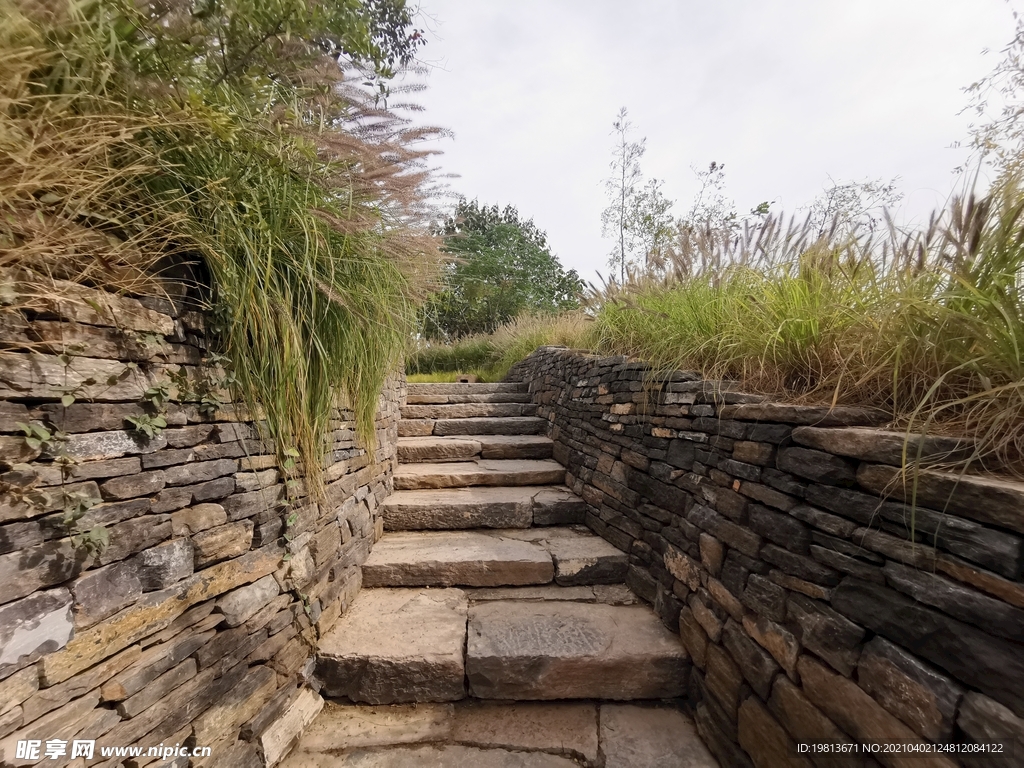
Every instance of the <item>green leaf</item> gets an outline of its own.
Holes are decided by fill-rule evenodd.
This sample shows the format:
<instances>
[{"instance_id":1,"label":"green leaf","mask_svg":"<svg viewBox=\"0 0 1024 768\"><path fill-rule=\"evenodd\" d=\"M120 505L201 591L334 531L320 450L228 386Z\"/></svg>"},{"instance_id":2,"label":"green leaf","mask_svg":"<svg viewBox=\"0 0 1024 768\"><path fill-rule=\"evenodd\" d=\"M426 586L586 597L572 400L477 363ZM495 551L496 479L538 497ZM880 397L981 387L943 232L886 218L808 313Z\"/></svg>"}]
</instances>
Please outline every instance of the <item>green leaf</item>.
<instances>
[{"instance_id":1,"label":"green leaf","mask_svg":"<svg viewBox=\"0 0 1024 768\"><path fill-rule=\"evenodd\" d=\"M74 403L76 399L73 394L66 394L61 397L61 402L64 407L69 407Z\"/></svg>"}]
</instances>

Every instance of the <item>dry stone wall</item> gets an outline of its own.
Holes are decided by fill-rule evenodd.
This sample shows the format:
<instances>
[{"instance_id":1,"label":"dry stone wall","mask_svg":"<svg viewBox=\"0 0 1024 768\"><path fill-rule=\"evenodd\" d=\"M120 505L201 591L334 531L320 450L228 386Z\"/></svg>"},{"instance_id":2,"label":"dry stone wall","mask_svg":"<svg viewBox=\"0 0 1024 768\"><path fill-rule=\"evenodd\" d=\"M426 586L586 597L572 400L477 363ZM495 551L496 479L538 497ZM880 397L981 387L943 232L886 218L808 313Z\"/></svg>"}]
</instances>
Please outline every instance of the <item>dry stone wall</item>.
<instances>
[{"instance_id":1,"label":"dry stone wall","mask_svg":"<svg viewBox=\"0 0 1024 768\"><path fill-rule=\"evenodd\" d=\"M392 488L399 404L404 398L404 379L391 380L380 398L376 449L369 453L355 442L352 413L337 410L325 494L319 502L308 495L301 479L286 480L257 418L227 402L212 368L201 365L206 352L202 316L186 310L184 299L138 300L66 284L61 300L37 304L33 311L0 310L0 763L22 765L39 761L15 759L18 740L68 741L64 757L41 761L47 765L190 765L188 758L100 759L99 746L211 746L211 757L192 760L192 765L259 766L275 764L323 704L308 683L318 637L332 627L361 587L361 565L382 529L378 506ZM93 760L69 759L75 738L97 742Z\"/></svg>"},{"instance_id":2,"label":"dry stone wall","mask_svg":"<svg viewBox=\"0 0 1024 768\"><path fill-rule=\"evenodd\" d=\"M878 428L882 416L869 410L774 404L684 371L652 381L646 366L620 357L598 357L560 348L542 348L512 369L509 379L526 381L555 442L555 457L568 468L568 484L588 502L587 525L630 555L628 582L680 634L692 660L691 690L699 732L724 766L1023 766L1024 758L1024 483L966 476L925 468L929 462L954 457L965 448L959 441L939 438L909 444L910 455L922 455L915 485L899 482L905 436ZM797 747L814 743L896 745L912 753L814 754ZM1002 743L1003 755L972 751L994 742ZM954 745L948 752L921 753L935 744Z\"/></svg>"}]
</instances>

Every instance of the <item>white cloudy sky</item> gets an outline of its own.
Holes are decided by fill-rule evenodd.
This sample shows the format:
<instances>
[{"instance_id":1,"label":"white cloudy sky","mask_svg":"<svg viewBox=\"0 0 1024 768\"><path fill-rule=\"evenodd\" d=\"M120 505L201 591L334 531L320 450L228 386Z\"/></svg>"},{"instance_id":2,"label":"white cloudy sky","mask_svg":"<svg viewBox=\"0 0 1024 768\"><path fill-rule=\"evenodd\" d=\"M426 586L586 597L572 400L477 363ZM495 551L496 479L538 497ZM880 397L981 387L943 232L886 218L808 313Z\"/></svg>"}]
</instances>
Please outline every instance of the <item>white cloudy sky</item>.
<instances>
[{"instance_id":1,"label":"white cloudy sky","mask_svg":"<svg viewBox=\"0 0 1024 768\"><path fill-rule=\"evenodd\" d=\"M774 201L772 210L795 210L818 194L831 177L839 181L900 177L904 220L922 219L960 183L951 172L966 156L950 145L966 137L971 116L961 113L968 100L962 89L991 70L1013 33L1012 6L1001 0L545 0L419 0L429 42L421 56L430 66L426 90L416 98L426 111L421 119L452 131L437 162L443 171L460 175L450 183L455 191L485 203L514 204L548 233L554 254L589 280L605 267L611 243L601 237L600 213L606 205L605 180L611 155L611 125L620 106L627 106L636 137L647 137L644 175L665 180L664 191L682 215L697 189L692 164L725 163L727 190L743 212L765 199Z\"/></svg>"}]
</instances>

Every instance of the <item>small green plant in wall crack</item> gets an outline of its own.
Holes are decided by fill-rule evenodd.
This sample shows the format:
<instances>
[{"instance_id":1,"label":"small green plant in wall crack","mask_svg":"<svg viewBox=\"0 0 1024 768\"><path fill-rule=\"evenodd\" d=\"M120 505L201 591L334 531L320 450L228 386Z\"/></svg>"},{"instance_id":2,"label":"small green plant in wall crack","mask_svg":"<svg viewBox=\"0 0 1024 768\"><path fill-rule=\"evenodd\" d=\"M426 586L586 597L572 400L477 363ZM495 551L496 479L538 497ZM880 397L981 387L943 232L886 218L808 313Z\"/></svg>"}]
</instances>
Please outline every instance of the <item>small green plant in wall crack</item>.
<instances>
[{"instance_id":1,"label":"small green plant in wall crack","mask_svg":"<svg viewBox=\"0 0 1024 768\"><path fill-rule=\"evenodd\" d=\"M32 450L39 450L47 454L56 456L62 453L64 444L67 439L67 435L59 430L51 430L40 422L25 423L19 422L15 425L25 434L24 443Z\"/></svg>"},{"instance_id":2,"label":"small green plant in wall crack","mask_svg":"<svg viewBox=\"0 0 1024 768\"><path fill-rule=\"evenodd\" d=\"M131 424L134 430L148 439L152 439L159 435L167 426L167 422L164 416L159 414L155 415L143 414L138 416L126 416L125 420Z\"/></svg>"},{"instance_id":3,"label":"small green plant in wall crack","mask_svg":"<svg viewBox=\"0 0 1024 768\"><path fill-rule=\"evenodd\" d=\"M80 492L65 492L63 494L63 514L62 525L69 534L72 545L76 550L82 551L88 555L93 554L100 554L109 544L109 532L103 525L96 525L87 530L81 531L77 530L79 522L96 503L95 499Z\"/></svg>"},{"instance_id":4,"label":"small green plant in wall crack","mask_svg":"<svg viewBox=\"0 0 1024 768\"><path fill-rule=\"evenodd\" d=\"M165 406L170 398L171 381L165 380L146 389L143 395L143 404L148 412L137 416L126 416L125 421L131 424L136 432L150 440L156 437L168 426L165 416Z\"/></svg>"}]
</instances>

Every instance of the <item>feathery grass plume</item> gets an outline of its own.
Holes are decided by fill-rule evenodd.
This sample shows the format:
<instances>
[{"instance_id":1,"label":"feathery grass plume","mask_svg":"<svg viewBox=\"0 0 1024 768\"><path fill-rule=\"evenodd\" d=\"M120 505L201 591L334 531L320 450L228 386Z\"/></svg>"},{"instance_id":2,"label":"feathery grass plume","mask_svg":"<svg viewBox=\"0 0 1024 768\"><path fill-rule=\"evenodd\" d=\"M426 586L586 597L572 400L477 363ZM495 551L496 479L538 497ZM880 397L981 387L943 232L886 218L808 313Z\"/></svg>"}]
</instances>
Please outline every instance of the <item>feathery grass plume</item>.
<instances>
[{"instance_id":1,"label":"feathery grass plume","mask_svg":"<svg viewBox=\"0 0 1024 768\"><path fill-rule=\"evenodd\" d=\"M402 0L231 0L227 2L134 3L127 0L50 1L0 0L3 30L0 34L0 155L0 202L5 216L0 238L0 265L32 268L37 273L138 293L146 288L160 259L183 254L205 264L212 285L211 308L239 395L251 406L261 406L280 451L298 448L312 488L318 490L334 406L350 403L362 441L372 445L374 416L380 387L401 356L438 258L423 203L430 176L417 145L431 130L414 127L380 105L388 75L409 61L420 39ZM360 85L368 77L377 90L370 94Z\"/></svg>"}]
</instances>

